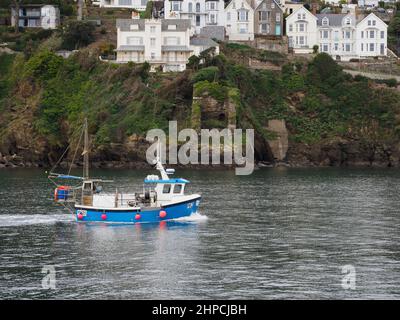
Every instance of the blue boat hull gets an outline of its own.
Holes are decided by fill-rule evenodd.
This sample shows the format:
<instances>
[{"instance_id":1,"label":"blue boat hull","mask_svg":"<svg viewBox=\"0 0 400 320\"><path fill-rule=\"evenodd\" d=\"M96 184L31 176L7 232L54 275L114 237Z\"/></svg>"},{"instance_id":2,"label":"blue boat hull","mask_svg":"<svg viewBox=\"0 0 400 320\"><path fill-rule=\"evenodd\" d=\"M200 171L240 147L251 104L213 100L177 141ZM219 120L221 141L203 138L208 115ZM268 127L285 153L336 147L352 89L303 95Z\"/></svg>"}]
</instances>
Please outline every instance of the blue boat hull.
<instances>
[{"instance_id":1,"label":"blue boat hull","mask_svg":"<svg viewBox=\"0 0 400 320\"><path fill-rule=\"evenodd\" d=\"M201 197L198 197L190 200L178 203L164 206L161 208L147 208L139 209L135 208L123 210L103 209L98 209L75 206L75 217L78 222L93 222L116 223L153 223L186 217L187 217L196 212L200 203ZM166 212L166 217L160 217L161 210Z\"/></svg>"}]
</instances>

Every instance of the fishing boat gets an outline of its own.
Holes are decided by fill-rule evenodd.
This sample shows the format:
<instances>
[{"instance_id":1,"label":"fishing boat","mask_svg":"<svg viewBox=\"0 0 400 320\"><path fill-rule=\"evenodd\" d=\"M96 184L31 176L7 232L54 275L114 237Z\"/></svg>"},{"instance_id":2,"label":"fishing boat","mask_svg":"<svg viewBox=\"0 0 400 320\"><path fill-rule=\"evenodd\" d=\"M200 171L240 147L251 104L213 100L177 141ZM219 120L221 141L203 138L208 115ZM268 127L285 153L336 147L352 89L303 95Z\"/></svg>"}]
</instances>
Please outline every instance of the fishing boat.
<instances>
[{"instance_id":1,"label":"fishing boat","mask_svg":"<svg viewBox=\"0 0 400 320\"><path fill-rule=\"evenodd\" d=\"M84 134L83 163L83 177L70 175L71 166L67 174L56 173L51 170L48 177L56 186L54 193L55 202L63 205L73 213L77 222L127 223L155 223L163 221L188 217L197 212L202 197L198 194L185 194L185 189L189 181L185 179L170 177L175 173L175 169L164 169L161 158L160 143L158 146L154 165L159 174L147 175L139 192L125 193L121 192L117 189L111 193L104 192L102 184L113 181L91 178L89 174L89 147L88 124L86 118L79 142ZM77 185L61 185L56 182L62 179L66 179L81 182Z\"/></svg>"}]
</instances>

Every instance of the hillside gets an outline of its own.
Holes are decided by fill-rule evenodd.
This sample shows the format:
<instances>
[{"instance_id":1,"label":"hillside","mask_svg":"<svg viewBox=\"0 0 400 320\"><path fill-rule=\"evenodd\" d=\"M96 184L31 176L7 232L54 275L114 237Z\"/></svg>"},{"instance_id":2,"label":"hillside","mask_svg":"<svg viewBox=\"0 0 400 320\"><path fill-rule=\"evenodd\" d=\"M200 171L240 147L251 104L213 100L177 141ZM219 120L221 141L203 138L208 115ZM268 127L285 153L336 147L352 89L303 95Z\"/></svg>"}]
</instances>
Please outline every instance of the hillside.
<instances>
[{"instance_id":1,"label":"hillside","mask_svg":"<svg viewBox=\"0 0 400 320\"><path fill-rule=\"evenodd\" d=\"M167 129L169 120L176 119L180 128L223 128L229 125L256 130L256 159L269 164L284 162L292 166L349 165L400 166L400 95L395 82L377 83L362 77L351 78L327 55L319 54L310 62L291 58L272 52L258 50L242 45L221 43L221 55L215 56L211 51L203 55L204 63L200 65L198 59L191 59L188 70L182 73L149 73L147 65L126 64L122 66L98 61L98 50L82 44L80 51L65 59L53 54L63 41L58 33L47 34L41 33L18 53L0 55L0 167L27 166L48 166L57 160L67 145L77 143L82 118L88 116L93 147L92 156L95 166L136 166L144 164L144 154L147 147L144 136L148 129L157 128ZM276 156L273 146L277 136L268 126L269 120L283 120L288 133L288 151L283 160ZM249 64L249 59L258 63L257 68ZM193 95L200 98L193 102Z\"/></svg>"}]
</instances>

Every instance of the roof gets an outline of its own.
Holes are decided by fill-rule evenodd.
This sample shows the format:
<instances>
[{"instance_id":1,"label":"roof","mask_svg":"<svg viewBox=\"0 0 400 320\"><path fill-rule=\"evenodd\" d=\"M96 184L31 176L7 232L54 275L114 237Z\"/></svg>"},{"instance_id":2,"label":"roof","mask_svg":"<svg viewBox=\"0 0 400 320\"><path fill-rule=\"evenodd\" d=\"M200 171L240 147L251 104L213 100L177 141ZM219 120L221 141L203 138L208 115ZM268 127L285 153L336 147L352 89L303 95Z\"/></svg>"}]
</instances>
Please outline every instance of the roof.
<instances>
[{"instance_id":1,"label":"roof","mask_svg":"<svg viewBox=\"0 0 400 320\"><path fill-rule=\"evenodd\" d=\"M170 32L179 31L187 31L191 26L191 21L188 19L161 19L154 21L161 22L161 27L162 31L172 31ZM116 27L122 31L145 31L145 25L147 21L152 21L149 19L116 19ZM132 30L130 28L131 25L138 25L138 29ZM176 29L168 29L168 25L176 25Z\"/></svg>"},{"instance_id":2,"label":"roof","mask_svg":"<svg viewBox=\"0 0 400 320\"><path fill-rule=\"evenodd\" d=\"M349 14L316 14L317 19L318 17L317 25L320 26L322 25L322 21L325 17L329 19L329 26L341 26L343 18Z\"/></svg>"},{"instance_id":3,"label":"roof","mask_svg":"<svg viewBox=\"0 0 400 320\"><path fill-rule=\"evenodd\" d=\"M144 45L121 45L114 51L144 51L145 48Z\"/></svg>"},{"instance_id":4,"label":"roof","mask_svg":"<svg viewBox=\"0 0 400 320\"><path fill-rule=\"evenodd\" d=\"M164 179L152 180L146 179L145 178L144 183L167 183L171 184L178 183L189 183L189 181L185 179L181 178L176 178L174 179L168 179L162 180Z\"/></svg>"},{"instance_id":5,"label":"roof","mask_svg":"<svg viewBox=\"0 0 400 320\"><path fill-rule=\"evenodd\" d=\"M223 41L225 38L225 30L224 26L206 26L202 28L201 27L200 34L202 37L206 37L211 39L215 39Z\"/></svg>"},{"instance_id":6,"label":"roof","mask_svg":"<svg viewBox=\"0 0 400 320\"><path fill-rule=\"evenodd\" d=\"M207 37L195 36L190 40L190 44L194 46L202 46L213 47L218 46L218 43Z\"/></svg>"},{"instance_id":7,"label":"roof","mask_svg":"<svg viewBox=\"0 0 400 320\"><path fill-rule=\"evenodd\" d=\"M191 27L191 20L189 19L162 19L161 22L162 27L162 31L185 31ZM168 29L168 25L176 25L176 29L172 30L170 30Z\"/></svg>"},{"instance_id":8,"label":"roof","mask_svg":"<svg viewBox=\"0 0 400 320\"><path fill-rule=\"evenodd\" d=\"M169 45L162 45L161 48L162 51L192 51L191 49L186 46Z\"/></svg>"}]
</instances>

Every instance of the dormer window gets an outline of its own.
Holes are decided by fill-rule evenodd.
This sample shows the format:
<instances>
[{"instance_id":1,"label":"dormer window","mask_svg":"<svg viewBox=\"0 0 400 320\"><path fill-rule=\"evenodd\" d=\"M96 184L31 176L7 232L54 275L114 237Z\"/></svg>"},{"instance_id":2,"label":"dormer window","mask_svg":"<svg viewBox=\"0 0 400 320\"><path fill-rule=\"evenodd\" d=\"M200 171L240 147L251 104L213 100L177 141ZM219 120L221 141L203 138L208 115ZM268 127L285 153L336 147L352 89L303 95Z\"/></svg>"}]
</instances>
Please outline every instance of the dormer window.
<instances>
[{"instance_id":1,"label":"dormer window","mask_svg":"<svg viewBox=\"0 0 400 320\"><path fill-rule=\"evenodd\" d=\"M130 25L130 30L139 30L139 25L137 24L134 24Z\"/></svg>"},{"instance_id":2,"label":"dormer window","mask_svg":"<svg viewBox=\"0 0 400 320\"><path fill-rule=\"evenodd\" d=\"M345 23L347 25L351 25L351 18L346 18Z\"/></svg>"},{"instance_id":3,"label":"dormer window","mask_svg":"<svg viewBox=\"0 0 400 320\"><path fill-rule=\"evenodd\" d=\"M324 26L328 26L329 24L329 19L326 17L325 16L322 20L322 25Z\"/></svg>"}]
</instances>

